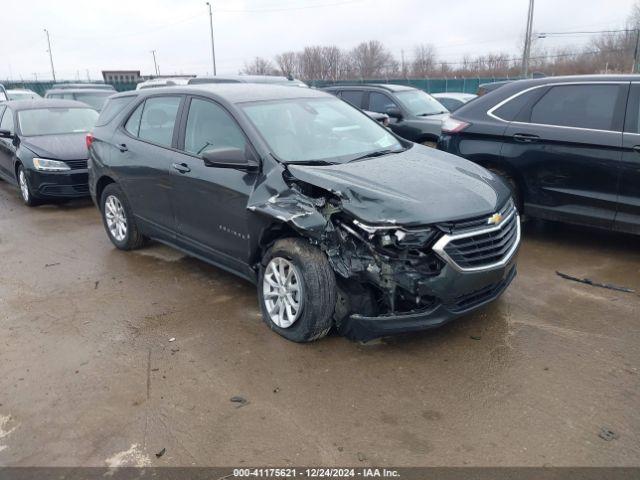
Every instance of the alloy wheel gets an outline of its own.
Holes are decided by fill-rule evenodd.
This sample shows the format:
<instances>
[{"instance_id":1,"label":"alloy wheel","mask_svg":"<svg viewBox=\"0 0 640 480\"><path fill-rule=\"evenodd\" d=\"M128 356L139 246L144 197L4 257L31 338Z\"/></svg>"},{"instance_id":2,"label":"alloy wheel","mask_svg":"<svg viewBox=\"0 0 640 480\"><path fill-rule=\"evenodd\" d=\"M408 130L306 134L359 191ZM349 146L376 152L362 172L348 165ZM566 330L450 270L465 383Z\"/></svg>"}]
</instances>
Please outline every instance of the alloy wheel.
<instances>
[{"instance_id":1,"label":"alloy wheel","mask_svg":"<svg viewBox=\"0 0 640 480\"><path fill-rule=\"evenodd\" d=\"M19 173L19 185L22 197L25 202L28 203L30 199L30 195L29 190L28 183L24 169L20 168Z\"/></svg>"},{"instance_id":2,"label":"alloy wheel","mask_svg":"<svg viewBox=\"0 0 640 480\"><path fill-rule=\"evenodd\" d=\"M281 257L275 257L270 261L265 270L263 278L263 296L267 312L271 321L280 328L288 328L298 320L302 309L302 286L300 282L301 275L297 268L289 261Z\"/></svg>"},{"instance_id":3,"label":"alloy wheel","mask_svg":"<svg viewBox=\"0 0 640 480\"><path fill-rule=\"evenodd\" d=\"M106 198L104 207L106 223L110 233L116 241L121 242L125 240L127 233L127 221L124 208L120 200L115 195L110 195Z\"/></svg>"}]
</instances>

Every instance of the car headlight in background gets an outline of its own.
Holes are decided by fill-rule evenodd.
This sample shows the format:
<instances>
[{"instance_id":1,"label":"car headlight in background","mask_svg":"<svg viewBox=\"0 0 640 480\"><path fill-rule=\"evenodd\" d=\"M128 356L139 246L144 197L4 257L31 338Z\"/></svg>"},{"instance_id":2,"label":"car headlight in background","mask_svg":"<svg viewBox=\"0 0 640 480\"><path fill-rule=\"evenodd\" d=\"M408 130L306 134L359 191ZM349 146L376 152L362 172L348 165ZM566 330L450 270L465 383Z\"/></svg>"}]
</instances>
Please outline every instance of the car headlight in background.
<instances>
[{"instance_id":1,"label":"car headlight in background","mask_svg":"<svg viewBox=\"0 0 640 480\"><path fill-rule=\"evenodd\" d=\"M33 158L33 163L36 170L41 171L48 171L52 172L66 171L70 170L70 167L65 163L61 161L47 159L37 158Z\"/></svg>"}]
</instances>

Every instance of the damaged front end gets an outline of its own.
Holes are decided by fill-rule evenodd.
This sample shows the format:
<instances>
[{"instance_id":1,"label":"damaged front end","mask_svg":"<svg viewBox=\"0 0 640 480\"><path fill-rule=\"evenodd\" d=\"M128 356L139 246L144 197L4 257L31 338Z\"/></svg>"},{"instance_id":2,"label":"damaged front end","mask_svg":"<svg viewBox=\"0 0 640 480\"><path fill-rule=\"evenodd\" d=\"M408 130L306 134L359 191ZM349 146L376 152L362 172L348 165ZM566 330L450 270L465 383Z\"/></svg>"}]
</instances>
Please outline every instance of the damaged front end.
<instances>
[{"instance_id":1,"label":"damaged front end","mask_svg":"<svg viewBox=\"0 0 640 480\"><path fill-rule=\"evenodd\" d=\"M456 238L455 225L442 223L418 226L395 224L393 219L373 225L357 219L349 209L356 200L362 209L363 198L354 198L353 192L321 188L293 176L287 169L283 169L277 179L262 184L269 190L267 200L249 205L250 210L277 219L324 251L336 275L338 292L334 316L337 331L350 339L364 341L390 334L420 330L435 327L493 300L506 288L515 275L515 253L519 239L519 225L513 226L504 242L509 251L504 254L509 257L497 267L466 271L436 246L451 238ZM384 206L372 198L366 198L369 211L378 209L382 212ZM482 247L486 228L477 230L478 242ZM514 220L518 216L513 208ZM492 237L489 242L496 243Z\"/></svg>"}]
</instances>

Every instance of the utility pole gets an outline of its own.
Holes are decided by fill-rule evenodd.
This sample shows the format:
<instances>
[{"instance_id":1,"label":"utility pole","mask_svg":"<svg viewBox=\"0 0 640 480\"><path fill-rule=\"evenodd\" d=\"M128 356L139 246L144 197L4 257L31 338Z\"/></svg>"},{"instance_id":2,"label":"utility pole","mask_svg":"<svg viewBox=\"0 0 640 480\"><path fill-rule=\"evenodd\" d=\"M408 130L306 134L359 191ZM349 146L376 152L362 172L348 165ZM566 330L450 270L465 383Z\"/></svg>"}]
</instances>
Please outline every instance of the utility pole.
<instances>
[{"instance_id":1,"label":"utility pole","mask_svg":"<svg viewBox=\"0 0 640 480\"><path fill-rule=\"evenodd\" d=\"M640 38L640 29L636 28L635 31L636 36L635 43L634 56L632 69L631 73L637 73L638 69L638 61Z\"/></svg>"},{"instance_id":2,"label":"utility pole","mask_svg":"<svg viewBox=\"0 0 640 480\"><path fill-rule=\"evenodd\" d=\"M531 43L532 29L533 20L534 4L534 0L529 0L529 4L527 20L525 41L524 46L523 52L522 67L522 75L526 78L529 72L529 63Z\"/></svg>"},{"instance_id":3,"label":"utility pole","mask_svg":"<svg viewBox=\"0 0 640 480\"><path fill-rule=\"evenodd\" d=\"M210 31L211 45L212 59L213 75L215 76L217 75L216 68L215 52L214 39L213 26L212 7L210 3L211 2L206 2L207 7L208 5L210 20Z\"/></svg>"},{"instance_id":4,"label":"utility pole","mask_svg":"<svg viewBox=\"0 0 640 480\"><path fill-rule=\"evenodd\" d=\"M153 56L154 66L156 76L160 75L159 74L159 72L156 59L156 50L152 50L149 52L151 52Z\"/></svg>"},{"instance_id":5,"label":"utility pole","mask_svg":"<svg viewBox=\"0 0 640 480\"><path fill-rule=\"evenodd\" d=\"M48 46L48 51L50 59L51 71L52 71L53 81L56 82L56 78L53 61L52 56L51 46L50 42L50 38L48 30L45 27L44 31L46 34Z\"/></svg>"}]
</instances>

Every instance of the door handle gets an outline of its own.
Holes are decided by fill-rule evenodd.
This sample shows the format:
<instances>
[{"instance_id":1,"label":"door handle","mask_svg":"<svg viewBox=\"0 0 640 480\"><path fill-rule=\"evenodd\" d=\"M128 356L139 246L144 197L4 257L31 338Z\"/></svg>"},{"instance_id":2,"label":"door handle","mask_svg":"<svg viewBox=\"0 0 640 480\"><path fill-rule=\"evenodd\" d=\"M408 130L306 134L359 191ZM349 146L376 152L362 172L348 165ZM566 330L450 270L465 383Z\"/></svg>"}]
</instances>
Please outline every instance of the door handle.
<instances>
[{"instance_id":1,"label":"door handle","mask_svg":"<svg viewBox=\"0 0 640 480\"><path fill-rule=\"evenodd\" d=\"M187 173L191 171L191 170L187 164L185 163L173 163L172 166L174 169L181 173Z\"/></svg>"},{"instance_id":2,"label":"door handle","mask_svg":"<svg viewBox=\"0 0 640 480\"><path fill-rule=\"evenodd\" d=\"M128 151L127 145L123 143L118 145L118 149L119 149L121 153L124 153Z\"/></svg>"},{"instance_id":3,"label":"door handle","mask_svg":"<svg viewBox=\"0 0 640 480\"><path fill-rule=\"evenodd\" d=\"M640 153L640 145L636 145L631 148L637 153Z\"/></svg>"},{"instance_id":4,"label":"door handle","mask_svg":"<svg viewBox=\"0 0 640 480\"><path fill-rule=\"evenodd\" d=\"M531 143L538 141L541 138L537 135L520 133L517 133L513 135L513 139L518 142Z\"/></svg>"}]
</instances>

